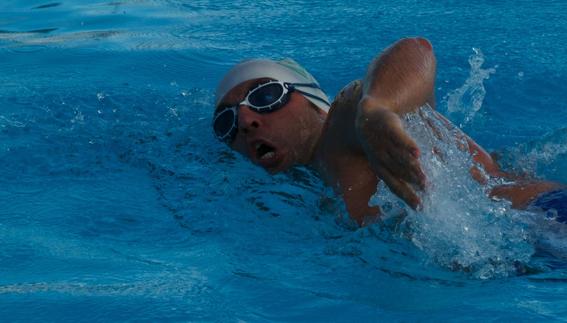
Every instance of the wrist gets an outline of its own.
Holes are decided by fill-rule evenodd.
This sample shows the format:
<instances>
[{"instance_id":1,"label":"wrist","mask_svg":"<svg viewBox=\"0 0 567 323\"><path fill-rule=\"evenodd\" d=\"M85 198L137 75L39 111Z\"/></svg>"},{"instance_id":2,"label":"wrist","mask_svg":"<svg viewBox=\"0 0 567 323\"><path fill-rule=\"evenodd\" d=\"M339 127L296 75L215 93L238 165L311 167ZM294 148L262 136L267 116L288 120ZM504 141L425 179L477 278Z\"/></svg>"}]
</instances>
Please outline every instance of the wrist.
<instances>
[{"instance_id":1,"label":"wrist","mask_svg":"<svg viewBox=\"0 0 567 323\"><path fill-rule=\"evenodd\" d=\"M399 116L378 99L369 96L362 99L359 104L355 123L355 127L360 138L366 138L372 136L374 136L384 128L393 123L399 122Z\"/></svg>"},{"instance_id":2,"label":"wrist","mask_svg":"<svg viewBox=\"0 0 567 323\"><path fill-rule=\"evenodd\" d=\"M392 106L386 102L385 101L373 96L369 95L364 95L359 102L359 108L358 106L359 111L364 113L366 112L370 112L377 109L381 109L392 110L387 107Z\"/></svg>"}]
</instances>

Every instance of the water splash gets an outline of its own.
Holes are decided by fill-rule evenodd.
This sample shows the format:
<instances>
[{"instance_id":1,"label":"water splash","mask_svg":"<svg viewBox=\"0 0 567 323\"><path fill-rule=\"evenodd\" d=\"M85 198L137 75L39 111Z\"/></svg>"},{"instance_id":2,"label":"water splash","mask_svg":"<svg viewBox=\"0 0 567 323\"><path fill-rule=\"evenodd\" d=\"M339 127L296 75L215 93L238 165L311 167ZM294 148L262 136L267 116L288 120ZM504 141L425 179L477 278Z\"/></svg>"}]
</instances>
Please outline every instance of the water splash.
<instances>
[{"instance_id":1,"label":"water splash","mask_svg":"<svg viewBox=\"0 0 567 323\"><path fill-rule=\"evenodd\" d=\"M450 115L461 122L461 127L471 122L477 113L481 109L486 93L483 81L489 79L491 74L496 73L496 67L485 69L481 68L484 62L484 56L481 50L477 48L473 48L474 54L470 56L468 61L471 68L468 77L463 85L459 88L452 91L443 98L447 104L447 110Z\"/></svg>"},{"instance_id":2,"label":"water splash","mask_svg":"<svg viewBox=\"0 0 567 323\"><path fill-rule=\"evenodd\" d=\"M567 168L567 128L556 131L547 135L542 138L526 143L521 144L515 147L506 149L501 152L501 157L499 161L504 168L512 172L526 174L530 176L534 176L538 174L549 180L553 180L564 183L567 182L567 178L563 171Z\"/></svg>"},{"instance_id":3,"label":"water splash","mask_svg":"<svg viewBox=\"0 0 567 323\"><path fill-rule=\"evenodd\" d=\"M494 201L487 197L487 191L494 183L484 186L475 181L469 173L473 164L464 135L459 129L450 125L429 107L424 107L418 112L407 116L405 122L408 131L416 141L422 152L420 160L429 182L427 192L422 197L422 210L418 212L408 209L402 210L408 214L400 224L401 232L406 236L434 262L451 269L469 272L476 278L484 279L514 275L529 261L534 251L533 238L528 228L531 217L530 213L511 209L510 203L503 201ZM391 205L396 199L381 183L375 201L382 201L382 209L392 210ZM400 213L399 207L394 213Z\"/></svg>"}]
</instances>

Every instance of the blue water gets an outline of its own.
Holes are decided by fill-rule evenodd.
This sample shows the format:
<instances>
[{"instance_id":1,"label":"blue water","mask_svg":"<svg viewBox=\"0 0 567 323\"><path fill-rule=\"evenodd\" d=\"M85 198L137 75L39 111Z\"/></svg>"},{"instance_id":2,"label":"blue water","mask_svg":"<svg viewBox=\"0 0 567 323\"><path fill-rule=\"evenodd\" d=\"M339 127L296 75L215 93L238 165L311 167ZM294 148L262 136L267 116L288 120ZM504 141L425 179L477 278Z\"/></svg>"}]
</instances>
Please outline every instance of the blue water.
<instances>
[{"instance_id":1,"label":"blue water","mask_svg":"<svg viewBox=\"0 0 567 323\"><path fill-rule=\"evenodd\" d=\"M293 57L313 73L332 97L349 81L363 76L367 63L383 48L403 36L420 35L431 39L438 57L437 108L490 151L496 151L505 167L541 178L567 183L567 1L498 1L391 1L382 4L371 1L180 1L176 0L76 1L53 2L10 0L0 3L0 319L4 321L249 321L505 321L565 320L567 313L567 230L531 213L512 211L505 202L488 202L480 188L460 177L467 160L456 155L453 164L427 170L439 184L422 214L410 214L407 221L358 229L346 220L344 205L308 170L300 168L272 177L215 141L210 126L214 88L222 75L232 65L245 57ZM400 207L387 192L376 200Z\"/></svg>"}]
</instances>

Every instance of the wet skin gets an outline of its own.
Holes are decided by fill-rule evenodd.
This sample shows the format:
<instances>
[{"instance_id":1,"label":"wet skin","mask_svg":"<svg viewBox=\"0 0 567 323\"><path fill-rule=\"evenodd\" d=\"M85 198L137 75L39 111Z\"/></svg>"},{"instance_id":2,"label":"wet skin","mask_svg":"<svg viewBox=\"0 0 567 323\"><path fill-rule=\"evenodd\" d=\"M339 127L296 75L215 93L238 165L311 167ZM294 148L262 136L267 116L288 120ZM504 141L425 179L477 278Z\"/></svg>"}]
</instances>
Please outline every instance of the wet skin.
<instances>
[{"instance_id":1,"label":"wet skin","mask_svg":"<svg viewBox=\"0 0 567 323\"><path fill-rule=\"evenodd\" d=\"M238 130L237 135L231 147L248 158L254 163L262 167L271 173L275 173L286 170L295 165L308 165L312 158L325 121L326 113L311 106L309 102L300 94L294 92L284 107L273 112L261 114L253 111L245 105L240 106L238 112ZM269 81L271 79L255 79L240 84L227 93L223 98L219 106L231 106L243 101L248 92L259 84Z\"/></svg>"},{"instance_id":2,"label":"wet skin","mask_svg":"<svg viewBox=\"0 0 567 323\"><path fill-rule=\"evenodd\" d=\"M435 107L434 86L436 62L431 44L423 38L410 38L400 40L382 52L369 66L366 77L362 80L351 82L337 95L328 114L316 108L300 94L293 93L288 103L277 111L265 114L256 113L243 104L239 109L238 133L231 147L271 173L284 171L295 165L305 165L313 167L328 185L344 198L350 216L361 226L372 221L379 215L379 209L368 205L369 198L376 192L378 181L382 179L391 190L413 208L417 208L420 202L417 191L426 189L427 182L418 160L420 152L414 141L403 129L400 116L415 111L426 103ZM559 188L560 184L519 178L501 171L496 162L482 148L466 135L462 134L468 143L468 149L477 165L471 169L471 176L481 183L487 182L484 174L516 180L514 184L494 188L490 195L511 200L514 207L523 208L540 193ZM243 100L249 90L270 79L255 79L240 84L227 93L221 102L220 106L237 104ZM448 127L454 127L450 122L438 114Z\"/></svg>"}]
</instances>

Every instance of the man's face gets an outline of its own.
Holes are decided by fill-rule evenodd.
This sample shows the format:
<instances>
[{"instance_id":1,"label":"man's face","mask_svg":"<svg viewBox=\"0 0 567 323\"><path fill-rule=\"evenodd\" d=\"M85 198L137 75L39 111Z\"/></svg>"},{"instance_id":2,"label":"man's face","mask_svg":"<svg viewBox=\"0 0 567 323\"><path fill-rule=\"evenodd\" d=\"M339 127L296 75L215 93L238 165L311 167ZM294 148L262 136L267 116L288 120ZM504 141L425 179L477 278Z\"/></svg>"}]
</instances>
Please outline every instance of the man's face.
<instances>
[{"instance_id":1,"label":"man's face","mask_svg":"<svg viewBox=\"0 0 567 323\"><path fill-rule=\"evenodd\" d=\"M292 92L289 101L282 107L275 111L261 114L254 111L244 104L238 107L238 130L236 138L231 144L232 148L248 158L254 163L262 167L271 173L275 173L286 170L296 164L308 164L318 140L326 114L318 109L314 109L309 102L300 93ZM244 100L249 91L257 86L270 80L265 78L243 82L229 91L220 102L220 106L227 106L236 105Z\"/></svg>"}]
</instances>

